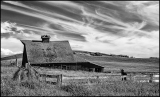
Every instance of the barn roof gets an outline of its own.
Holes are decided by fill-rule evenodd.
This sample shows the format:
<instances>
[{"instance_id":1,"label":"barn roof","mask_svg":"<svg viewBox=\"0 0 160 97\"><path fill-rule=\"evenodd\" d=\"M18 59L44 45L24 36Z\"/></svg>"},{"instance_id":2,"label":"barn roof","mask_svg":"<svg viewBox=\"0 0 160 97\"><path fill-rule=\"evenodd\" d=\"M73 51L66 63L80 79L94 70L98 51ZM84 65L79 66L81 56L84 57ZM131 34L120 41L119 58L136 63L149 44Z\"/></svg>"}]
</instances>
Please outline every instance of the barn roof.
<instances>
[{"instance_id":1,"label":"barn roof","mask_svg":"<svg viewBox=\"0 0 160 97\"><path fill-rule=\"evenodd\" d=\"M50 38L48 35L44 35L40 37L43 39L41 40L21 40L21 41L24 45L23 57L22 64L25 65L25 63L31 62L29 63L34 64L42 64L59 63L91 63L93 65L98 65L96 64L95 63L85 59L86 58L82 58L82 57L77 55L73 55L73 52L68 41L49 41L49 37Z\"/></svg>"},{"instance_id":2,"label":"barn roof","mask_svg":"<svg viewBox=\"0 0 160 97\"><path fill-rule=\"evenodd\" d=\"M26 51L28 62L35 64L36 63L71 63L75 62L72 50L71 49L70 45L68 41L51 41L47 43L44 43L41 41L24 40L23 40L20 41L23 43L26 50Z\"/></svg>"},{"instance_id":3,"label":"barn roof","mask_svg":"<svg viewBox=\"0 0 160 97\"><path fill-rule=\"evenodd\" d=\"M99 67L104 67L104 66L96 62L86 59L81 56L77 55L74 55L75 61L78 63L87 63L85 62L89 63L94 64L95 67L95 65Z\"/></svg>"},{"instance_id":4,"label":"barn roof","mask_svg":"<svg viewBox=\"0 0 160 97\"><path fill-rule=\"evenodd\" d=\"M74 55L75 61L78 62L83 62L81 63L86 62L102 67L104 67L104 65L102 64L100 64L100 62L92 60L90 60L90 59L83 56L76 54L78 55ZM91 56L90 55L90 57L91 57Z\"/></svg>"}]
</instances>

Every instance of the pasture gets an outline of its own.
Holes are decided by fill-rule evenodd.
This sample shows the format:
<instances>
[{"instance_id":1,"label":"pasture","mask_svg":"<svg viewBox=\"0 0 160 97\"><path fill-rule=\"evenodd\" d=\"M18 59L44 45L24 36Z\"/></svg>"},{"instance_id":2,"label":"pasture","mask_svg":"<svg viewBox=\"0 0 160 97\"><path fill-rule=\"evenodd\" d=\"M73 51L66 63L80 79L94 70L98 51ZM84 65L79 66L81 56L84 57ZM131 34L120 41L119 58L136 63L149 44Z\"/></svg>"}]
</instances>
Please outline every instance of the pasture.
<instances>
[{"instance_id":1,"label":"pasture","mask_svg":"<svg viewBox=\"0 0 160 97\"><path fill-rule=\"evenodd\" d=\"M104 70L104 72L119 72L120 69L124 69L127 72L154 72L152 71L156 72L159 72L159 59L155 59L143 58L123 58L119 57L103 56L92 56L82 55L78 55L81 57L85 59L101 66L105 67ZM10 57L1 58L4 60L1 60L2 65L10 65L10 60L15 61L15 56L8 56ZM17 54L18 62L20 65L22 61L22 56L20 53L18 56Z\"/></svg>"},{"instance_id":2,"label":"pasture","mask_svg":"<svg viewBox=\"0 0 160 97\"><path fill-rule=\"evenodd\" d=\"M62 80L62 85L58 86L52 83L40 82L35 81L34 79L32 80L20 81L22 82L14 81L12 79L13 75L17 70L18 69L14 64L10 64L16 60L14 58L9 60L1 60L1 95L4 96L159 96L159 82L154 82L150 83L146 82L143 80L148 80L149 76L139 75L132 75L131 79L135 79L138 81L129 80L125 81L121 81L120 73L119 73L122 68L127 72L159 72L159 60L152 59L130 58L122 58L106 57L86 56L82 55L80 56L95 63L105 67L104 70L105 73L100 73L83 71L65 70L49 68L45 68L35 67L38 72L44 74L57 75L62 74L63 76ZM21 64L22 60L22 58L18 57L18 63ZM56 81L55 79L49 78L48 77L47 81ZM160 78L158 77L160 76L152 78ZM97 76L99 77L97 80ZM144 82L140 82L140 81L144 81Z\"/></svg>"},{"instance_id":3,"label":"pasture","mask_svg":"<svg viewBox=\"0 0 160 97\"><path fill-rule=\"evenodd\" d=\"M159 59L155 59L143 58L124 58L118 57L102 56L93 56L79 55L83 58L97 64L105 67L105 71L108 71L115 72L119 71L120 67L122 70L122 68L127 72L150 72L155 71L159 72Z\"/></svg>"},{"instance_id":4,"label":"pasture","mask_svg":"<svg viewBox=\"0 0 160 97\"><path fill-rule=\"evenodd\" d=\"M93 79L90 77L95 76L102 76L108 75L104 73L100 73L81 71L73 71L61 70L55 69L53 70L49 68L48 69L40 68L36 67L38 72L42 72L49 71L46 73L53 74L63 74L64 78L63 79L64 85L63 83L60 87L56 85L43 82L38 82L34 80L29 80L20 82L16 81L14 81L10 78L12 78L14 73L18 68L15 66L1 66L1 95L4 96L159 96L159 83L155 83L154 81L153 83L143 82L144 83L129 81L129 80L124 82L115 77L110 76L110 78L98 79ZM74 77L78 77L81 79L74 79ZM79 77L84 77L84 80L83 78ZM111 79L109 80L106 79Z\"/></svg>"}]
</instances>

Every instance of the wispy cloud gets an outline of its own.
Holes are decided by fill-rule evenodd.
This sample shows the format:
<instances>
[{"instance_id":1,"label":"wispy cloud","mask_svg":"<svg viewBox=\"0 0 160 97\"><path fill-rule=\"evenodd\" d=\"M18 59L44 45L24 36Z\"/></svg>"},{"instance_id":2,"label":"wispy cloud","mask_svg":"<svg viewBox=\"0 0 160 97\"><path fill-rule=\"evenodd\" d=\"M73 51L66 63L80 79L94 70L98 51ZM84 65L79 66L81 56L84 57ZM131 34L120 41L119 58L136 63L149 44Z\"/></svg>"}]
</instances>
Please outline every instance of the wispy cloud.
<instances>
[{"instance_id":1,"label":"wispy cloud","mask_svg":"<svg viewBox=\"0 0 160 97\"><path fill-rule=\"evenodd\" d=\"M140 15L140 16L143 20L148 22L154 25L160 26L159 25L159 1L137 1L139 2L135 1L132 1L127 4L129 5L126 5L126 8L130 10L130 12L135 13L139 15Z\"/></svg>"},{"instance_id":2,"label":"wispy cloud","mask_svg":"<svg viewBox=\"0 0 160 97\"><path fill-rule=\"evenodd\" d=\"M124 54L137 57L142 57L159 56L158 52L159 44L159 2L149 1L141 1L137 2L131 1L95 1L91 2L87 1L80 1L76 2L70 1L36 1L32 2L32 3L28 1L24 2L15 1L6 1L1 4L2 15L1 29L1 39L8 37L8 41L10 38L21 39L40 39L40 35L47 34L51 35L51 40L69 40L70 43L73 49L93 51L101 52L105 53ZM9 14L12 13L11 12L15 13L12 18ZM13 21L11 22L5 22L7 21ZM8 47L7 49L13 49ZM25 17L27 20L26 22Z\"/></svg>"}]
</instances>

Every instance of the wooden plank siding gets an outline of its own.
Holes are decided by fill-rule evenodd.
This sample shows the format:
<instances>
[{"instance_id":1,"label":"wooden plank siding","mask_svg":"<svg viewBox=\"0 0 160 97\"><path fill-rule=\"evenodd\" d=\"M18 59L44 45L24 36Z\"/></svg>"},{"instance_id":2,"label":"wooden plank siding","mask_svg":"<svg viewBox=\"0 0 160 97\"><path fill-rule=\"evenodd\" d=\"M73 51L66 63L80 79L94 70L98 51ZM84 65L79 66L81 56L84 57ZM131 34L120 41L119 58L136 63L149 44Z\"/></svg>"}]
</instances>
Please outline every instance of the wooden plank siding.
<instances>
[{"instance_id":1,"label":"wooden plank siding","mask_svg":"<svg viewBox=\"0 0 160 97\"><path fill-rule=\"evenodd\" d=\"M91 65L93 64L85 63L78 63L72 64L74 63L70 64L66 63L60 63L62 64L58 63L57 64L55 63L51 64L30 64L34 66L46 67L54 69L70 70L80 70L84 71L97 72L102 72L103 70L104 69L99 67L93 66Z\"/></svg>"}]
</instances>

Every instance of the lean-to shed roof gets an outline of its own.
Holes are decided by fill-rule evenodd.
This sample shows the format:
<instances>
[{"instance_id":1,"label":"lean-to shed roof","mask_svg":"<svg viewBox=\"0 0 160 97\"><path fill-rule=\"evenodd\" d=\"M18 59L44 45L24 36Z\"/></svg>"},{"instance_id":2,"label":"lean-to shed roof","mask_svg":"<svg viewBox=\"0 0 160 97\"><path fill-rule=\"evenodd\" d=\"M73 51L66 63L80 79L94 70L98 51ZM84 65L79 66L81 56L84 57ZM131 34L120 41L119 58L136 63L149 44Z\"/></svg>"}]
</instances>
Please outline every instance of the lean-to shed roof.
<instances>
[{"instance_id":1,"label":"lean-to shed roof","mask_svg":"<svg viewBox=\"0 0 160 97\"><path fill-rule=\"evenodd\" d=\"M83 63L88 62L88 61L81 57L77 55L74 55L74 58L76 62L80 62Z\"/></svg>"},{"instance_id":2,"label":"lean-to shed roof","mask_svg":"<svg viewBox=\"0 0 160 97\"><path fill-rule=\"evenodd\" d=\"M81 56L77 55L74 55L75 61L78 63L90 63L94 66L101 67L105 67L103 66L102 65L97 63L98 62L91 61L86 59Z\"/></svg>"}]
</instances>

